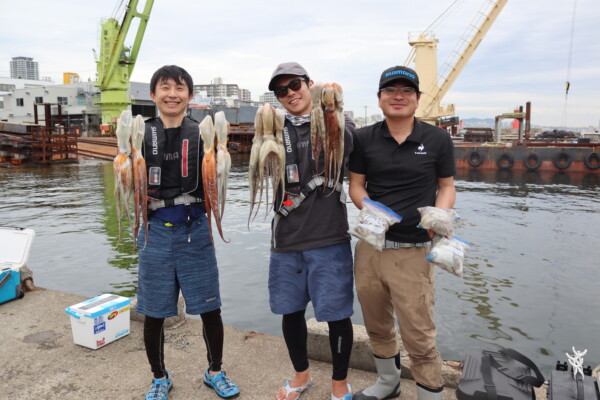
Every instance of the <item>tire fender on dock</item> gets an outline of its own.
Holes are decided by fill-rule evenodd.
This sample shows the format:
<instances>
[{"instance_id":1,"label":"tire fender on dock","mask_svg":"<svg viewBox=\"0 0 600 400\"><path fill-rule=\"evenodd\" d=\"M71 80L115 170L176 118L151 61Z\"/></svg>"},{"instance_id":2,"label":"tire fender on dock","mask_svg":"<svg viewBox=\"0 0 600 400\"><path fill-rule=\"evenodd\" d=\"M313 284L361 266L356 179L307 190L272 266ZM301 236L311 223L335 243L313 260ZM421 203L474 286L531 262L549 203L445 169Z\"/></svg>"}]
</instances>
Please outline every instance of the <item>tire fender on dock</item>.
<instances>
[{"instance_id":1,"label":"tire fender on dock","mask_svg":"<svg viewBox=\"0 0 600 400\"><path fill-rule=\"evenodd\" d=\"M473 150L468 154L467 159L467 163L472 167L477 167L481 165L484 160L483 158L477 150Z\"/></svg>"},{"instance_id":2,"label":"tire fender on dock","mask_svg":"<svg viewBox=\"0 0 600 400\"><path fill-rule=\"evenodd\" d=\"M507 170L511 169L514 163L513 157L509 154L507 153L503 153L498 159L496 164L498 168L503 170Z\"/></svg>"},{"instance_id":3,"label":"tire fender on dock","mask_svg":"<svg viewBox=\"0 0 600 400\"><path fill-rule=\"evenodd\" d=\"M584 164L588 169L593 170L600 168L600 155L596 152L591 152L584 157Z\"/></svg>"},{"instance_id":4,"label":"tire fender on dock","mask_svg":"<svg viewBox=\"0 0 600 400\"><path fill-rule=\"evenodd\" d=\"M571 156L567 153L563 151L559 153L555 156L553 161L555 166L557 169L562 170L569 168L573 160Z\"/></svg>"},{"instance_id":5,"label":"tire fender on dock","mask_svg":"<svg viewBox=\"0 0 600 400\"><path fill-rule=\"evenodd\" d=\"M527 169L531 170L535 170L539 168L541 164L541 160L540 159L536 153L530 153L525 160L525 165Z\"/></svg>"}]
</instances>

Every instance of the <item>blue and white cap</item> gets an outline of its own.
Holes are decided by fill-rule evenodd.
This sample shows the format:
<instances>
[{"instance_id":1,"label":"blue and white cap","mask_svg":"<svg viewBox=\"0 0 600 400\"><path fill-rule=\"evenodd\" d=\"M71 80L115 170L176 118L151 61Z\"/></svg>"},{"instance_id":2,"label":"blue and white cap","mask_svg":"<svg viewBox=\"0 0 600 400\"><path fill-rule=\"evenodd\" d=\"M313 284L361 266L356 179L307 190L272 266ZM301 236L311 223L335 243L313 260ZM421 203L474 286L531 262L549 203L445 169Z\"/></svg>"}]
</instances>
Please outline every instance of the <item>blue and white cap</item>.
<instances>
[{"instance_id":1,"label":"blue and white cap","mask_svg":"<svg viewBox=\"0 0 600 400\"><path fill-rule=\"evenodd\" d=\"M392 82L398 80L403 80L418 91L419 91L419 79L417 73L413 69L403 66L396 66L387 69L382 73L379 84L379 90L387 86Z\"/></svg>"}]
</instances>

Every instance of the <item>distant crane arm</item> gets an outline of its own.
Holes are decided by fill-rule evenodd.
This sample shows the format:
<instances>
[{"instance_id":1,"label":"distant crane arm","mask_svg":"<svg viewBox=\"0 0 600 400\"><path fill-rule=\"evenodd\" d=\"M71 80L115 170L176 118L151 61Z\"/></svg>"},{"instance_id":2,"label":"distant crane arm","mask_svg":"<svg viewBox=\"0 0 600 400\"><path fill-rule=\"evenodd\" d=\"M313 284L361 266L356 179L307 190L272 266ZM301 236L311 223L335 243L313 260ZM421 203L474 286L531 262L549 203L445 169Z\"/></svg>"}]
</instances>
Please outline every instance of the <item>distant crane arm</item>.
<instances>
[{"instance_id":1,"label":"distant crane arm","mask_svg":"<svg viewBox=\"0 0 600 400\"><path fill-rule=\"evenodd\" d=\"M429 106L425 111L425 115L429 115L432 111L432 107L439 102L443 98L464 68L467 63L490 28L493 24L503 8L506 4L508 0L496 0L488 13L483 15L483 20L476 30L471 39L465 41L464 49L458 53L458 57L455 62L450 68L446 76L442 78L442 82L432 96L433 98Z\"/></svg>"},{"instance_id":2,"label":"distant crane arm","mask_svg":"<svg viewBox=\"0 0 600 400\"><path fill-rule=\"evenodd\" d=\"M153 4L153 0L147 0L144 7L144 11L140 13L137 9L138 0L131 0L127 6L127 10L116 39L112 47L109 60L105 67L104 72L98 85L101 90L108 88L116 69L117 64L122 63L127 63L128 67L129 76L131 76L139 51ZM128 59L123 59L124 43L132 21L136 17L140 18L140 21L133 45Z\"/></svg>"}]
</instances>

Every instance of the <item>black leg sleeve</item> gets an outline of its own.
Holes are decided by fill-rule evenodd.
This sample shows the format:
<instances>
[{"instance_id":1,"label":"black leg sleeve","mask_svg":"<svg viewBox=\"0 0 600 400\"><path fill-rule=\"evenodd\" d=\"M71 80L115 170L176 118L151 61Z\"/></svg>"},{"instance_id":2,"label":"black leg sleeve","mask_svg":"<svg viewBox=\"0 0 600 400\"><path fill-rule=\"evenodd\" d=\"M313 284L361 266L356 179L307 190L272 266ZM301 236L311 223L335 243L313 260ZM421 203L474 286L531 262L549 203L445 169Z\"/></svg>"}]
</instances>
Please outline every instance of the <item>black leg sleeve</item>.
<instances>
[{"instance_id":1,"label":"black leg sleeve","mask_svg":"<svg viewBox=\"0 0 600 400\"><path fill-rule=\"evenodd\" d=\"M144 341L147 357L151 367L151 370L156 380L165 376L166 370L164 360L164 330L163 328L164 318L156 318L145 316L144 323Z\"/></svg>"},{"instance_id":2,"label":"black leg sleeve","mask_svg":"<svg viewBox=\"0 0 600 400\"><path fill-rule=\"evenodd\" d=\"M333 380L342 380L346 379L349 366L353 340L353 329L350 317L342 320L328 322L329 330L329 338L332 355L333 372L332 377Z\"/></svg>"},{"instance_id":3,"label":"black leg sleeve","mask_svg":"<svg viewBox=\"0 0 600 400\"><path fill-rule=\"evenodd\" d=\"M200 315L203 323L203 335L207 350L207 355L210 371L220 371L222 366L223 347L224 339L224 330L221 315L221 309L219 309L209 312Z\"/></svg>"},{"instance_id":4,"label":"black leg sleeve","mask_svg":"<svg viewBox=\"0 0 600 400\"><path fill-rule=\"evenodd\" d=\"M282 321L282 328L283 334L293 366L296 372L306 371L309 367L307 352L307 327L304 315L306 310L302 310L294 313L284 315Z\"/></svg>"}]
</instances>

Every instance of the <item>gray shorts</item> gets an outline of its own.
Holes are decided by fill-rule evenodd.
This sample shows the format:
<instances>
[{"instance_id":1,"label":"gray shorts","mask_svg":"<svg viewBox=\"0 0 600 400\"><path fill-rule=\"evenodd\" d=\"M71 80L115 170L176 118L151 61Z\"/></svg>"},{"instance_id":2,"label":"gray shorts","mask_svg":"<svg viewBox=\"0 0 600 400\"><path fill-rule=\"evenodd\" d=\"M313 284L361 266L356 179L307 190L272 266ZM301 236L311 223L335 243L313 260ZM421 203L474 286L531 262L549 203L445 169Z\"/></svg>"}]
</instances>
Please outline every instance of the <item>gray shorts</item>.
<instances>
[{"instance_id":1,"label":"gray shorts","mask_svg":"<svg viewBox=\"0 0 600 400\"><path fill-rule=\"evenodd\" d=\"M187 314L200 314L212 311L221 307L217 264L214 250L208 232L206 215L203 215L188 227L185 223L167 224L163 221L155 218L150 218L149 225L148 241L144 250L144 231L140 233L138 240L139 251L138 297L137 312L156 318L165 318L177 315L177 305L180 289L184 297Z\"/></svg>"},{"instance_id":2,"label":"gray shorts","mask_svg":"<svg viewBox=\"0 0 600 400\"><path fill-rule=\"evenodd\" d=\"M269 270L269 299L271 311L276 314L288 314L306 309L308 302L312 301L316 319L320 322L325 321L336 321L348 318L353 315L353 262L350 242L342 243L321 248L297 252L271 252Z\"/></svg>"}]
</instances>

